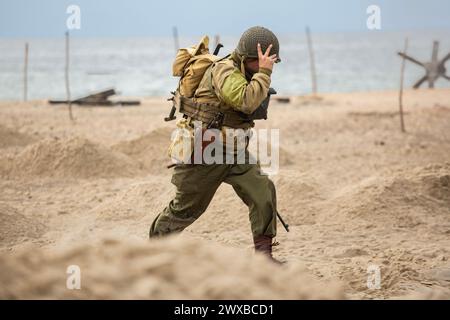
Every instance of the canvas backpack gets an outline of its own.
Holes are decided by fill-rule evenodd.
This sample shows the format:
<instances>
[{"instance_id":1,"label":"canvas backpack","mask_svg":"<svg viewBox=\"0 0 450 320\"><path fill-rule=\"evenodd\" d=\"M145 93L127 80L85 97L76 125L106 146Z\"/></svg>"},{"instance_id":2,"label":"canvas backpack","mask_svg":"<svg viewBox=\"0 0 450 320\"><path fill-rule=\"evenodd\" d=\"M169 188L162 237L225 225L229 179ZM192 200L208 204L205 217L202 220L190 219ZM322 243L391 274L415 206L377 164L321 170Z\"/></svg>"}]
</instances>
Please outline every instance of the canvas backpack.
<instances>
[{"instance_id":1,"label":"canvas backpack","mask_svg":"<svg viewBox=\"0 0 450 320\"><path fill-rule=\"evenodd\" d=\"M184 97L189 98L193 97L195 92L199 85L206 71L212 64L221 58L209 52L209 40L208 36L204 36L198 44L189 48L185 48L179 49L172 67L173 75L174 76L180 77L178 89L179 93Z\"/></svg>"}]
</instances>

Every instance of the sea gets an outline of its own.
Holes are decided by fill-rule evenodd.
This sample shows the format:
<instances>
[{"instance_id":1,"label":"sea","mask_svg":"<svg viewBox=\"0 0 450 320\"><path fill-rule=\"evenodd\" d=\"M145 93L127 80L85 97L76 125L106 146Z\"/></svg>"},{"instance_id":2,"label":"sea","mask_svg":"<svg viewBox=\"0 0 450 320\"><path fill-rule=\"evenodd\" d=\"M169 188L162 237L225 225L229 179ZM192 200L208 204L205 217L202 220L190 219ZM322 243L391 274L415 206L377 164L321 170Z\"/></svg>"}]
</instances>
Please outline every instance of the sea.
<instances>
[{"instance_id":1,"label":"sea","mask_svg":"<svg viewBox=\"0 0 450 320\"><path fill-rule=\"evenodd\" d=\"M414 31L391 32L382 31L335 33L313 33L312 38L318 89L318 93L393 90L399 89L401 59L396 53L403 50L406 36L409 40L408 54L420 61L427 62L431 60L433 41L439 41L439 59L450 53L450 30L412 30ZM114 87L119 95L134 97L167 96L177 87L178 78L172 76L171 68L176 52L175 40L170 36L164 37L122 38L84 38L73 35L70 39L70 56L69 75L72 97L80 97L88 93ZM24 58L25 42L29 43L28 82L28 99L65 99L65 38L62 34L59 38L38 38L22 39L0 38L0 100L23 100ZM272 85L280 95L302 95L310 93L312 89L309 53L305 34L279 35L281 63L275 65L272 80ZM410 87L424 75L424 68L407 61L405 72L405 87ZM222 36L219 40L224 46L218 55L223 56L232 52L238 41L238 36ZM180 47L188 47L197 43L202 35L178 38ZM450 88L450 81L439 79L435 86L439 88ZM211 52L214 48L214 35L210 35ZM450 70L450 59L446 66Z\"/></svg>"}]
</instances>

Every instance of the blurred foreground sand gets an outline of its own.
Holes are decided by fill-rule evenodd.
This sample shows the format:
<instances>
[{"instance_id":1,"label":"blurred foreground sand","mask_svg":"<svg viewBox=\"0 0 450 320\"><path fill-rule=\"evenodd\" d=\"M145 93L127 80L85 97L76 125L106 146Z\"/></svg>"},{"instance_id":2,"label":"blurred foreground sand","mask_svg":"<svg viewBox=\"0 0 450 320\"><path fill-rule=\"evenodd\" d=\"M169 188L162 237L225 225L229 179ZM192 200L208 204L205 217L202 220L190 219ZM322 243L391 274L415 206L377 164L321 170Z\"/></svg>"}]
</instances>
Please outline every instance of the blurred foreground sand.
<instances>
[{"instance_id":1,"label":"blurred foreground sand","mask_svg":"<svg viewBox=\"0 0 450 320\"><path fill-rule=\"evenodd\" d=\"M289 263L280 268L271 265L262 257L254 257L247 209L228 184L221 186L206 213L180 236L149 242L147 238L149 225L157 213L164 208L173 195L166 150L175 122L163 122L171 106L162 98L144 99L142 107L116 108L90 108L74 107L75 124L69 122L66 106L50 106L44 100L26 103L0 102L0 298L239 298L297 299L310 298L450 298L450 90L422 90L405 92L405 118L407 133L400 133L396 92L384 92L323 95L319 98L295 97L290 104L271 104L268 120L257 123L257 128L280 128L280 172L272 177L277 187L279 211L291 226L291 232L287 234L279 223L275 256ZM82 272L82 290L66 290L66 267L72 264L80 265ZM379 266L381 271L381 289L368 289L367 284L367 268L371 265Z\"/></svg>"}]
</instances>

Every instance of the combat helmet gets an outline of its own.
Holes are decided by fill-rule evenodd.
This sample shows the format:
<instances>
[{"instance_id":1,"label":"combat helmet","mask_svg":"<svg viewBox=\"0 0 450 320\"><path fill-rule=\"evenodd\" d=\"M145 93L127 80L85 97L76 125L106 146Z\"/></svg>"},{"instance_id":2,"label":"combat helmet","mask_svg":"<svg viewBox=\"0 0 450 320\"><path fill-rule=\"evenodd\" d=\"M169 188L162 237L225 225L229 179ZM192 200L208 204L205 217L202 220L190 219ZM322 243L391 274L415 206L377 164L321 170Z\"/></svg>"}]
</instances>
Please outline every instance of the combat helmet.
<instances>
[{"instance_id":1,"label":"combat helmet","mask_svg":"<svg viewBox=\"0 0 450 320\"><path fill-rule=\"evenodd\" d=\"M272 48L269 55L277 54L277 63L281 61L279 54L279 43L277 38L273 32L266 28L260 26L256 26L250 28L243 33L239 41L236 51L239 55L244 56L250 58L258 58L257 44L260 43L263 54L267 49L270 44L272 44Z\"/></svg>"}]
</instances>

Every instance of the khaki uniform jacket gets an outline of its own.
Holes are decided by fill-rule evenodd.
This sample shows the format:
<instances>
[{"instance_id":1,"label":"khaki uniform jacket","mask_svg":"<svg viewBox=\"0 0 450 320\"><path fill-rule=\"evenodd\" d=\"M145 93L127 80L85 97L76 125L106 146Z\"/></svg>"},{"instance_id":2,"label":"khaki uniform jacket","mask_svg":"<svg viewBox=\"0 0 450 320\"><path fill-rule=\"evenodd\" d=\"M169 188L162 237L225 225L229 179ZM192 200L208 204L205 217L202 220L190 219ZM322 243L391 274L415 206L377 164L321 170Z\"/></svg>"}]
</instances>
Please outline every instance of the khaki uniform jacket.
<instances>
[{"instance_id":1,"label":"khaki uniform jacket","mask_svg":"<svg viewBox=\"0 0 450 320\"><path fill-rule=\"evenodd\" d=\"M249 79L246 78L244 65L242 60L239 55L233 52L230 56L216 62L206 71L194 96L194 101L202 103L211 103L220 106L221 110L228 111L235 111L241 115L244 123L250 123L252 127L254 122L250 120L245 116L254 112L260 105L267 96L269 90L271 79L271 69L262 68ZM244 125L243 127L249 127Z\"/></svg>"}]
</instances>

